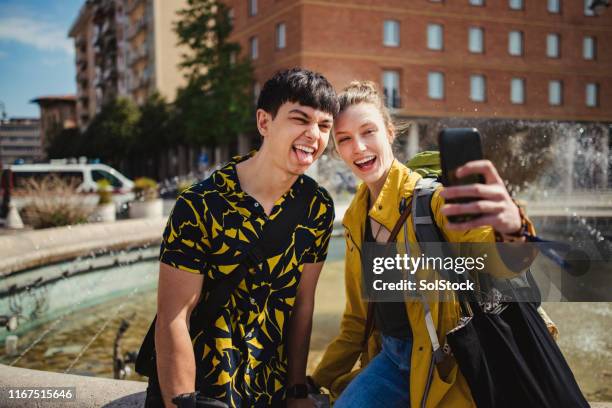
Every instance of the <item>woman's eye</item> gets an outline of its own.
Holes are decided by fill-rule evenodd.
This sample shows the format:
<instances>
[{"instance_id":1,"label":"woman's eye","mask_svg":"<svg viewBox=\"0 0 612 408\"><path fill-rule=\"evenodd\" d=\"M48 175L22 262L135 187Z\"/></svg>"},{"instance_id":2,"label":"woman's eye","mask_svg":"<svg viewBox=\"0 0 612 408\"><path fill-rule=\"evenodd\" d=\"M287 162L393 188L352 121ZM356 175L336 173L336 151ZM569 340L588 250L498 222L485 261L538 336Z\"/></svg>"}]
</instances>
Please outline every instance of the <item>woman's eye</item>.
<instances>
[{"instance_id":1,"label":"woman's eye","mask_svg":"<svg viewBox=\"0 0 612 408\"><path fill-rule=\"evenodd\" d=\"M375 130L373 129L367 129L365 133L365 134L369 134L367 135L375 133Z\"/></svg>"},{"instance_id":2,"label":"woman's eye","mask_svg":"<svg viewBox=\"0 0 612 408\"><path fill-rule=\"evenodd\" d=\"M339 144L348 140L350 139L347 137L342 137L338 139L337 142Z\"/></svg>"}]
</instances>

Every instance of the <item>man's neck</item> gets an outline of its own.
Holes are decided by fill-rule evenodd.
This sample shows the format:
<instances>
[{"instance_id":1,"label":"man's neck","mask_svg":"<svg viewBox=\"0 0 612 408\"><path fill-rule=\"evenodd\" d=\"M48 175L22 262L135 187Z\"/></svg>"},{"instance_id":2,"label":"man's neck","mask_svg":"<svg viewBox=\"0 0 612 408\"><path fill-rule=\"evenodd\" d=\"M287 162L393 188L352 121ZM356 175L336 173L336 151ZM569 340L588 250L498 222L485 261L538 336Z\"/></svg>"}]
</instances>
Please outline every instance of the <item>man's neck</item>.
<instances>
[{"instance_id":1,"label":"man's neck","mask_svg":"<svg viewBox=\"0 0 612 408\"><path fill-rule=\"evenodd\" d=\"M274 162L271 158L267 158L265 153L260 150L250 158L237 164L236 169L241 189L254 198L262 205L268 214L276 201L289 190L298 177L297 175L291 174L275 166Z\"/></svg>"}]
</instances>

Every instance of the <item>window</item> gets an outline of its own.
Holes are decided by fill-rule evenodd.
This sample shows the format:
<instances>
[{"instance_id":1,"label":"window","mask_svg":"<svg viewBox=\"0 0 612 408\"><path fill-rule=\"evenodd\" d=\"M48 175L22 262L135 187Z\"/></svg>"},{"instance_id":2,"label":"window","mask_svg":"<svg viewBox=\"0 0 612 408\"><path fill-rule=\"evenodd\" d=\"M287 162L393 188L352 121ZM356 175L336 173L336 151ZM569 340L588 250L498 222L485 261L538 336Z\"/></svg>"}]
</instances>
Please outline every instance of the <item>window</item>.
<instances>
[{"instance_id":1,"label":"window","mask_svg":"<svg viewBox=\"0 0 612 408\"><path fill-rule=\"evenodd\" d=\"M562 103L562 82L558 80L553 80L549 82L549 104L552 106L560 106Z\"/></svg>"},{"instance_id":2,"label":"window","mask_svg":"<svg viewBox=\"0 0 612 408\"><path fill-rule=\"evenodd\" d=\"M583 58L586 60L594 60L596 57L596 41L595 37L589 36L585 36L583 39Z\"/></svg>"},{"instance_id":3,"label":"window","mask_svg":"<svg viewBox=\"0 0 612 408\"><path fill-rule=\"evenodd\" d=\"M584 15L587 16L595 16L595 12L590 7L590 5L593 0L584 0Z\"/></svg>"},{"instance_id":4,"label":"window","mask_svg":"<svg viewBox=\"0 0 612 408\"><path fill-rule=\"evenodd\" d=\"M259 96L261 91L261 87L259 83L257 82L255 82L253 86L253 90L254 104L257 105Z\"/></svg>"},{"instance_id":5,"label":"window","mask_svg":"<svg viewBox=\"0 0 612 408\"><path fill-rule=\"evenodd\" d=\"M276 26L276 45L277 49L284 49L286 46L286 25L285 23L281 23Z\"/></svg>"},{"instance_id":6,"label":"window","mask_svg":"<svg viewBox=\"0 0 612 408\"><path fill-rule=\"evenodd\" d=\"M383 28L383 45L391 47L398 47L400 44L400 22L393 20L385 20Z\"/></svg>"},{"instance_id":7,"label":"window","mask_svg":"<svg viewBox=\"0 0 612 408\"><path fill-rule=\"evenodd\" d=\"M523 8L523 0L509 0L509 8L513 10L522 10Z\"/></svg>"},{"instance_id":8,"label":"window","mask_svg":"<svg viewBox=\"0 0 612 408\"><path fill-rule=\"evenodd\" d=\"M511 81L511 92L510 99L513 104L523 104L525 100L525 83L524 79L520 78L513 78Z\"/></svg>"},{"instance_id":9,"label":"window","mask_svg":"<svg viewBox=\"0 0 612 408\"><path fill-rule=\"evenodd\" d=\"M473 53L484 53L484 29L477 27L470 27L468 35L468 50Z\"/></svg>"},{"instance_id":10,"label":"window","mask_svg":"<svg viewBox=\"0 0 612 408\"><path fill-rule=\"evenodd\" d=\"M435 50L443 50L443 29L442 25L436 24L429 24L427 27L427 45L428 49Z\"/></svg>"},{"instance_id":11,"label":"window","mask_svg":"<svg viewBox=\"0 0 612 408\"><path fill-rule=\"evenodd\" d=\"M439 100L444 98L444 74L439 72L430 72L428 75L428 95L431 99L435 99Z\"/></svg>"},{"instance_id":12,"label":"window","mask_svg":"<svg viewBox=\"0 0 612 408\"><path fill-rule=\"evenodd\" d=\"M469 4L475 6L483 6L484 4L484 0L469 0Z\"/></svg>"},{"instance_id":13,"label":"window","mask_svg":"<svg viewBox=\"0 0 612 408\"><path fill-rule=\"evenodd\" d=\"M547 3L547 8L548 12L553 13L560 13L561 6L560 5L560 0L548 0Z\"/></svg>"},{"instance_id":14,"label":"window","mask_svg":"<svg viewBox=\"0 0 612 408\"><path fill-rule=\"evenodd\" d=\"M383 76L382 80L383 84L383 89L386 106L390 108L399 108L401 104L400 103L399 76L400 78L399 71L387 70L383 72Z\"/></svg>"},{"instance_id":15,"label":"window","mask_svg":"<svg viewBox=\"0 0 612 408\"><path fill-rule=\"evenodd\" d=\"M104 179L108 181L113 187L118 188L122 187L123 183L116 177L110 173L106 171L102 170L93 170L92 169L91 174L93 181L97 182Z\"/></svg>"},{"instance_id":16,"label":"window","mask_svg":"<svg viewBox=\"0 0 612 408\"><path fill-rule=\"evenodd\" d=\"M254 60L258 58L258 38L256 37L251 37L250 40L250 51L251 59Z\"/></svg>"},{"instance_id":17,"label":"window","mask_svg":"<svg viewBox=\"0 0 612 408\"><path fill-rule=\"evenodd\" d=\"M258 10L258 5L257 0L247 0L248 2L248 10L249 16L254 16L257 14Z\"/></svg>"},{"instance_id":18,"label":"window","mask_svg":"<svg viewBox=\"0 0 612 408\"><path fill-rule=\"evenodd\" d=\"M552 58L559 58L560 52L560 38L559 34L548 34L547 36L546 49L546 53L547 57Z\"/></svg>"},{"instance_id":19,"label":"window","mask_svg":"<svg viewBox=\"0 0 612 408\"><path fill-rule=\"evenodd\" d=\"M235 20L235 13L233 8L230 8L227 13L229 19L232 26L234 26Z\"/></svg>"},{"instance_id":20,"label":"window","mask_svg":"<svg viewBox=\"0 0 612 408\"><path fill-rule=\"evenodd\" d=\"M521 56L523 53L523 33L519 31L511 31L509 34L509 46L508 51L510 55L515 56Z\"/></svg>"},{"instance_id":21,"label":"window","mask_svg":"<svg viewBox=\"0 0 612 408\"><path fill-rule=\"evenodd\" d=\"M598 84L594 83L588 83L586 86L586 106L591 107L597 107L598 105L598 94L599 88Z\"/></svg>"},{"instance_id":22,"label":"window","mask_svg":"<svg viewBox=\"0 0 612 408\"><path fill-rule=\"evenodd\" d=\"M230 53L230 64L233 65L236 63L237 57L236 52L234 51Z\"/></svg>"},{"instance_id":23,"label":"window","mask_svg":"<svg viewBox=\"0 0 612 408\"><path fill-rule=\"evenodd\" d=\"M470 99L475 102L484 102L486 99L486 80L484 75L470 75Z\"/></svg>"}]
</instances>

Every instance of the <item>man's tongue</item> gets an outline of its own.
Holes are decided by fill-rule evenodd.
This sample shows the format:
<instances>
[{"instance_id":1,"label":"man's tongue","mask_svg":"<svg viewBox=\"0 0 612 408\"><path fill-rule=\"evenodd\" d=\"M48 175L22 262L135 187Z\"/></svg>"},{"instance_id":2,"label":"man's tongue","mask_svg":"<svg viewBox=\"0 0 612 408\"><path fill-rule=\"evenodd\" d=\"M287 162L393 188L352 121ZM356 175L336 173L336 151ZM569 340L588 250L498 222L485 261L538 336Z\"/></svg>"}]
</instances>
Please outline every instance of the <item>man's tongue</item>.
<instances>
[{"instance_id":1,"label":"man's tongue","mask_svg":"<svg viewBox=\"0 0 612 408\"><path fill-rule=\"evenodd\" d=\"M307 165L312 164L313 160L313 155L302 150L296 148L292 149L295 151L297 157L300 164Z\"/></svg>"}]
</instances>

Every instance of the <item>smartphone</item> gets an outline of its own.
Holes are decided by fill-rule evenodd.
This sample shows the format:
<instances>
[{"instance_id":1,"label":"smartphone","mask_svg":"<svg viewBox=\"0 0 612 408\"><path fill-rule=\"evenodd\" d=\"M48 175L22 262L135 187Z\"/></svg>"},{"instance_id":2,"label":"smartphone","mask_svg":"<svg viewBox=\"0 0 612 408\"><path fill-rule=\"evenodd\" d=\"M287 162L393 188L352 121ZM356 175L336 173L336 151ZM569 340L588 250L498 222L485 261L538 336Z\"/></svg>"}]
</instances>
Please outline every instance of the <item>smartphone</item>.
<instances>
[{"instance_id":1,"label":"smartphone","mask_svg":"<svg viewBox=\"0 0 612 408\"><path fill-rule=\"evenodd\" d=\"M473 128L449 128L441 131L438 139L440 152L442 175L442 182L444 186L450 186L465 185L479 183L485 183L484 177L479 174L470 175L459 179L455 174L456 169L466 163L471 161L483 159L483 155L481 137L477 129ZM466 214L450 216L448 218L449 222L456 223L466 222L472 220L481 216L481 214ZM478 200L478 198L472 198L466 197L446 200L447 203L465 203Z\"/></svg>"}]
</instances>

